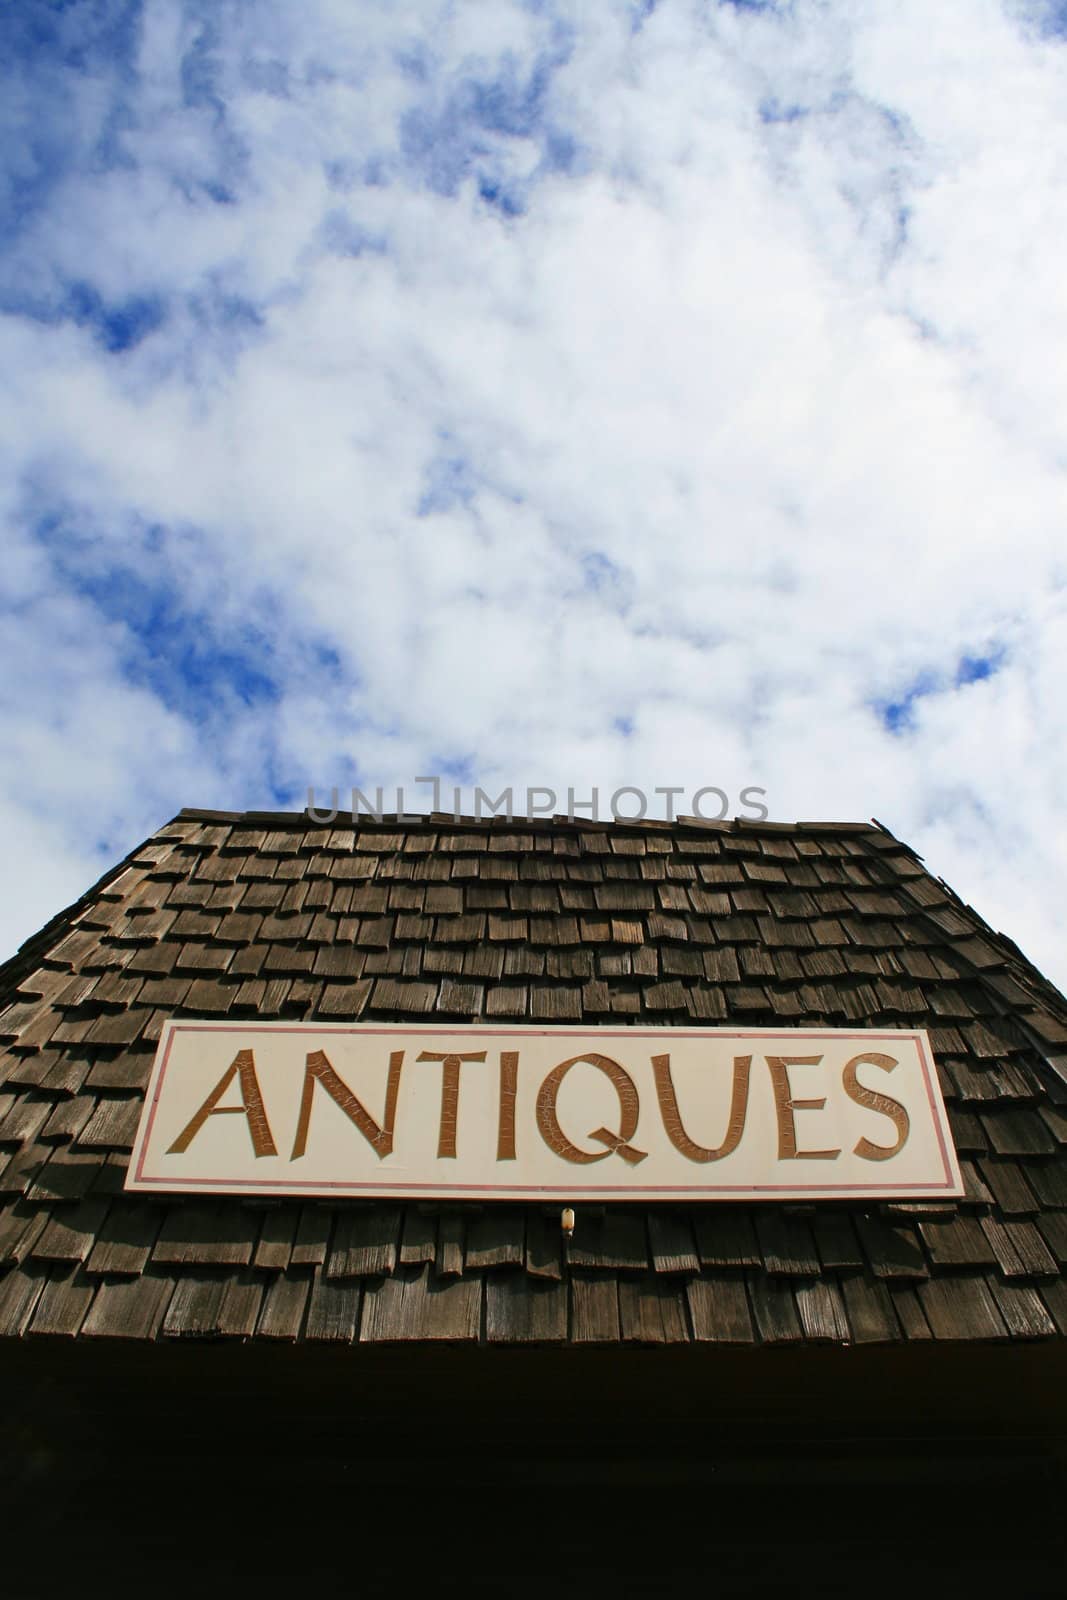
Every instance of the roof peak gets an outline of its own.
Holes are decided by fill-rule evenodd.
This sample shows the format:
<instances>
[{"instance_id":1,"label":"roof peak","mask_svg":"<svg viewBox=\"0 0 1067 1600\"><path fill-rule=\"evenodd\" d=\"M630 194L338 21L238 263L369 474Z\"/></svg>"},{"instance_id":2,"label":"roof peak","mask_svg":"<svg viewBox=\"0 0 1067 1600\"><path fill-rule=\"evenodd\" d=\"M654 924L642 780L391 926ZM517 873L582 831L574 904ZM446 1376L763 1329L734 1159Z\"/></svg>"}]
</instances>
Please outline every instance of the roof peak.
<instances>
[{"instance_id":1,"label":"roof peak","mask_svg":"<svg viewBox=\"0 0 1067 1600\"><path fill-rule=\"evenodd\" d=\"M637 818L589 819L562 814L540 817L475 816L445 812L413 813L408 814L335 811L326 819L306 811L262 810L231 811L218 809L184 807L163 828L182 822L192 822L282 828L370 827L409 828L442 828L546 831L567 828L588 832L635 830L654 832L682 829L705 832L788 835L830 833L876 836L906 849L880 822L805 820L789 822L734 817L717 820L682 814L675 819Z\"/></svg>"}]
</instances>

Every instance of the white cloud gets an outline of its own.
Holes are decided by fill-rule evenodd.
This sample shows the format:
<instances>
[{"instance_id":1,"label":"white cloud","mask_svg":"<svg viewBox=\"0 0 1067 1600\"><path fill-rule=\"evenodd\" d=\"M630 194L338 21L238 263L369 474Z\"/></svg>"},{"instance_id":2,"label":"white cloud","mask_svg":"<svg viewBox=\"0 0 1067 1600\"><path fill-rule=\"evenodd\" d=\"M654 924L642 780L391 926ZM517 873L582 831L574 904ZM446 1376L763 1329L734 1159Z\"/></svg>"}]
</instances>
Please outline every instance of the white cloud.
<instances>
[{"instance_id":1,"label":"white cloud","mask_svg":"<svg viewBox=\"0 0 1067 1600\"><path fill-rule=\"evenodd\" d=\"M1067 48L990 0L963 9L860 1L767 8L660 4L634 32L635 7L362 5L260 6L216 8L210 27L164 0L149 7L127 71L90 51L87 71L59 75L72 152L14 231L0 346L14 396L0 418L6 452L7 748L16 754L1 801L17 884L2 930L11 944L180 804L267 804L286 786L403 782L448 761L487 785L683 785L765 786L775 817L864 817L874 812L1062 983L1067 847L1063 813L1064 392L1055 357L1067 334ZM165 670L147 671L153 639L107 604L106 583L130 571L193 622L217 681L191 685L179 646L159 635ZM122 310L141 298L162 308L159 329L120 352ZM42 540L37 518L60 513L86 537L77 548ZM235 684L255 669L275 686L243 711ZM76 323L70 285L81 280L100 298ZM957 685L960 661L985 657L991 675ZM27 839L61 865L36 875ZM895 733L876 708L909 702Z\"/></svg>"}]
</instances>

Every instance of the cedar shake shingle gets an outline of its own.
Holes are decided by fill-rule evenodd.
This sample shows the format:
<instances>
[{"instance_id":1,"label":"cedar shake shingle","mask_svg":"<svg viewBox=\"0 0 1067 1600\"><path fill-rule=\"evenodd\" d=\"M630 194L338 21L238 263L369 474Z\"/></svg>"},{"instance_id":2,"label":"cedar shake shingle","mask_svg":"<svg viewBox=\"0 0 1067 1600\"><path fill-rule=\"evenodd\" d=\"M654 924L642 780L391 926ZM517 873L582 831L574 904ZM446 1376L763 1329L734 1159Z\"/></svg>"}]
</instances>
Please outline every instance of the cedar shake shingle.
<instances>
[{"instance_id":1,"label":"cedar shake shingle","mask_svg":"<svg viewBox=\"0 0 1067 1600\"><path fill-rule=\"evenodd\" d=\"M494 1343L823 1343L1067 1338L1067 1003L1008 940L995 933L878 824L486 822L341 818L329 826L294 815L182 812L0 967L0 1334L10 1337L250 1337L284 1341L490 1340ZM267 1206L123 1194L121 1184L161 1024L168 1015L316 1020L498 1017L503 1022L916 1026L929 1030L967 1185L959 1203L820 1203L803 1212L776 1203L578 1207L575 1238L563 1241L557 1212L534 1204L481 1207L275 1201Z\"/></svg>"}]
</instances>

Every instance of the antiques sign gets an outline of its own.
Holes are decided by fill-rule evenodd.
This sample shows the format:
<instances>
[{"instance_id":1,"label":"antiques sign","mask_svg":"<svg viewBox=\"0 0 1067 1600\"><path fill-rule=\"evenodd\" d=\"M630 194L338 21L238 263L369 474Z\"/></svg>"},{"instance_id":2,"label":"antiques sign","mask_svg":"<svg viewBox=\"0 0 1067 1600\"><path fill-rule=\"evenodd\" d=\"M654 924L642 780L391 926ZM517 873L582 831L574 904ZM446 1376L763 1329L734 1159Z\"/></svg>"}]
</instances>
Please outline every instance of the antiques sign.
<instances>
[{"instance_id":1,"label":"antiques sign","mask_svg":"<svg viewBox=\"0 0 1067 1600\"><path fill-rule=\"evenodd\" d=\"M129 1190L417 1198L614 1200L950 1197L964 1193L927 1037L922 1031L596 1028L183 1022L165 1024L126 1182Z\"/></svg>"}]
</instances>

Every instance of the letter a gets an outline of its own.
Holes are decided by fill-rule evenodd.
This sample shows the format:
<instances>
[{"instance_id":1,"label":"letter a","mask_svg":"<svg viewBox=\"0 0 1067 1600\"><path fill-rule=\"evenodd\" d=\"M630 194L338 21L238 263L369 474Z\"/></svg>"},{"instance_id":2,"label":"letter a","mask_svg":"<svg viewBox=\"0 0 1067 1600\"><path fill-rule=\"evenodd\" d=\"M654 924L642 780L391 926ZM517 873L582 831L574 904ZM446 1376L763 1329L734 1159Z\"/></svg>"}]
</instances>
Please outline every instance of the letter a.
<instances>
[{"instance_id":1,"label":"letter a","mask_svg":"<svg viewBox=\"0 0 1067 1600\"><path fill-rule=\"evenodd\" d=\"M240 1050L224 1073L215 1089L209 1094L197 1112L168 1149L167 1154L183 1154L210 1116L228 1114L243 1114L246 1118L255 1156L259 1157L276 1155L277 1151L273 1140L256 1074L253 1050ZM235 1078L239 1078L242 1104L235 1106L222 1106L218 1104Z\"/></svg>"}]
</instances>

